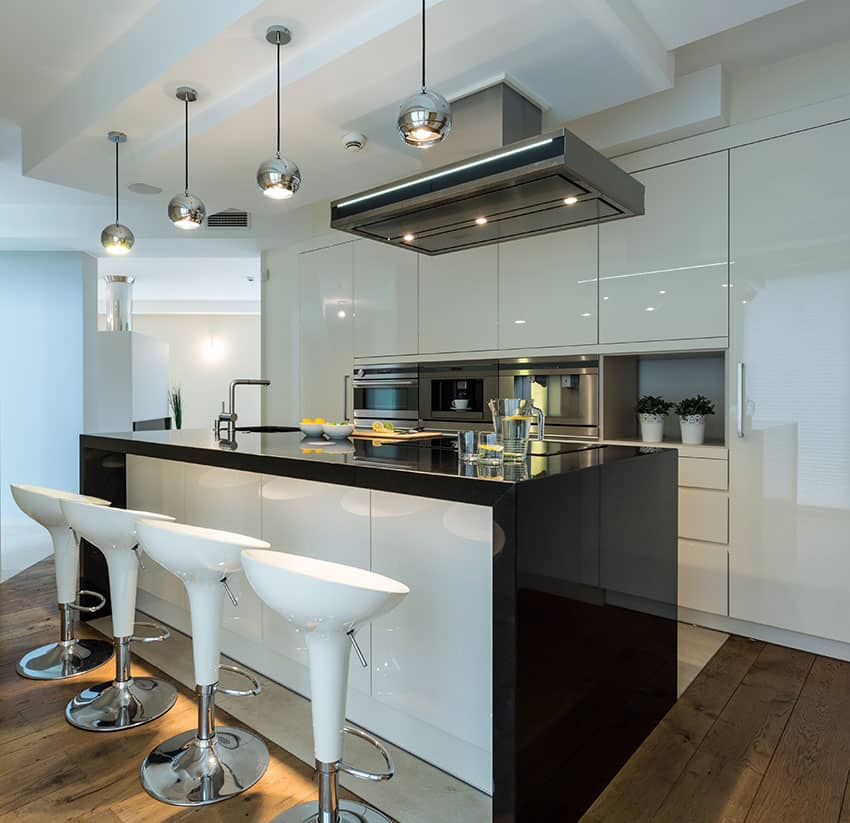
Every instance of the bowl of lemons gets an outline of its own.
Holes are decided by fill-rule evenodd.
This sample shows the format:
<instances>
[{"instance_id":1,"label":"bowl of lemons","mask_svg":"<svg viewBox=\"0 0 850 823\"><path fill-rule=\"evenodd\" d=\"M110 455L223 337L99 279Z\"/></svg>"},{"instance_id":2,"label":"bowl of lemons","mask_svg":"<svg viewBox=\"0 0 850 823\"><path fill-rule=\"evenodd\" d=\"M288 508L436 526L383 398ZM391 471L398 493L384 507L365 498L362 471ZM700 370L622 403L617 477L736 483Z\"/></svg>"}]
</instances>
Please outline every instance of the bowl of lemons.
<instances>
[{"instance_id":1,"label":"bowl of lemons","mask_svg":"<svg viewBox=\"0 0 850 823\"><path fill-rule=\"evenodd\" d=\"M301 432L306 436L310 438L320 438L323 433L324 425L326 421L322 418L305 418L307 417L301 419L299 426Z\"/></svg>"},{"instance_id":2,"label":"bowl of lemons","mask_svg":"<svg viewBox=\"0 0 850 823\"><path fill-rule=\"evenodd\" d=\"M349 437L353 432L355 428L353 424L344 421L337 423L324 423L323 428L323 432L325 436L333 440L340 440Z\"/></svg>"}]
</instances>

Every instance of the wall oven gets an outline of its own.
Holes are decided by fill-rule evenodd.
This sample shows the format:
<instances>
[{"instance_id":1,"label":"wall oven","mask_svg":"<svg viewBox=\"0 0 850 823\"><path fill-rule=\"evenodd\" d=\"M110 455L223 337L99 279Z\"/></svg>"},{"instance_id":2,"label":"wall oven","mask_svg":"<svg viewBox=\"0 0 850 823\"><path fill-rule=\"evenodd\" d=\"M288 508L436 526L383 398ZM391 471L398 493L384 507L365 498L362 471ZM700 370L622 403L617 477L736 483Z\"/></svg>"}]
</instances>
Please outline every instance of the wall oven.
<instances>
[{"instance_id":1,"label":"wall oven","mask_svg":"<svg viewBox=\"0 0 850 823\"><path fill-rule=\"evenodd\" d=\"M399 424L403 427L417 427L420 418L419 407L419 374L418 365L372 365L354 368L352 379L354 422L357 427L370 427L375 420L387 421Z\"/></svg>"},{"instance_id":2,"label":"wall oven","mask_svg":"<svg viewBox=\"0 0 850 823\"><path fill-rule=\"evenodd\" d=\"M499 379L499 397L523 397L532 399L535 405L545 413L546 439L598 439L599 370L597 358L583 356L567 358L528 358L500 362Z\"/></svg>"},{"instance_id":3,"label":"wall oven","mask_svg":"<svg viewBox=\"0 0 850 823\"><path fill-rule=\"evenodd\" d=\"M487 401L498 397L498 364L495 360L457 363L429 363L420 365L420 411L426 428L449 431L492 426L492 418Z\"/></svg>"}]
</instances>

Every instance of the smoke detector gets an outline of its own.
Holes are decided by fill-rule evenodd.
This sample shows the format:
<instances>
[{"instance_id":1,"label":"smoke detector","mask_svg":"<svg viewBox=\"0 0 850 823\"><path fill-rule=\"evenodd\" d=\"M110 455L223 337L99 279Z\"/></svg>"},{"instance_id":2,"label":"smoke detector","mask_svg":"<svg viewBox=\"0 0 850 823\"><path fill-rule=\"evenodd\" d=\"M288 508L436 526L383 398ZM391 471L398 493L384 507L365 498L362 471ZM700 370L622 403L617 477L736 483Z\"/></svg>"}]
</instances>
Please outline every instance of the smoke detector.
<instances>
[{"instance_id":1,"label":"smoke detector","mask_svg":"<svg viewBox=\"0 0 850 823\"><path fill-rule=\"evenodd\" d=\"M353 152L358 152L363 149L367 141L367 137L360 133L355 132L345 133L342 139L343 144L346 151Z\"/></svg>"}]
</instances>

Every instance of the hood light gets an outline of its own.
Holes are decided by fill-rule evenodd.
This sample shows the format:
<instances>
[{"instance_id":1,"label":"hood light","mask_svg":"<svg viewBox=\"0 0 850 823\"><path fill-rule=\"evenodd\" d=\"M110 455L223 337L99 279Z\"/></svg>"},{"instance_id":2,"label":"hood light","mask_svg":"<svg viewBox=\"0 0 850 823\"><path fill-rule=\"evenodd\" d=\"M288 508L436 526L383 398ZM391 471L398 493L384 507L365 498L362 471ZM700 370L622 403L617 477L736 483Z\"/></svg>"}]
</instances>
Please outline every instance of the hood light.
<instances>
[{"instance_id":1,"label":"hood light","mask_svg":"<svg viewBox=\"0 0 850 823\"><path fill-rule=\"evenodd\" d=\"M564 199L564 204L568 206L574 205L578 203L578 198L574 196L571 196Z\"/></svg>"}]
</instances>

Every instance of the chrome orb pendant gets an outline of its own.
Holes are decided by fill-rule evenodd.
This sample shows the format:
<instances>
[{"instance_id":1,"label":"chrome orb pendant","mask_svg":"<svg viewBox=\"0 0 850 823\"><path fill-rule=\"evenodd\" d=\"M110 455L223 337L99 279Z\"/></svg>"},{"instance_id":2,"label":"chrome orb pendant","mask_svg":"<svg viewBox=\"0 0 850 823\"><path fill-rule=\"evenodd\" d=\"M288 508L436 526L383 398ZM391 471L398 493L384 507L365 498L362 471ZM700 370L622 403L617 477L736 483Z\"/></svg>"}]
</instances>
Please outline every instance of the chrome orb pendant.
<instances>
[{"instance_id":1,"label":"chrome orb pendant","mask_svg":"<svg viewBox=\"0 0 850 823\"><path fill-rule=\"evenodd\" d=\"M174 196L169 203L168 208L169 218L176 227L186 230L194 230L201 226L206 216L206 208L201 199L190 193L186 192Z\"/></svg>"},{"instance_id":2,"label":"chrome orb pendant","mask_svg":"<svg viewBox=\"0 0 850 823\"><path fill-rule=\"evenodd\" d=\"M444 140L450 132L452 123L450 103L440 94L433 91L424 90L406 99L400 106L397 123L400 137L405 144L421 148L428 148Z\"/></svg>"},{"instance_id":3,"label":"chrome orb pendant","mask_svg":"<svg viewBox=\"0 0 850 823\"><path fill-rule=\"evenodd\" d=\"M113 223L103 229L101 236L101 244L108 255L121 256L128 254L134 244L135 239L133 233L127 226L117 223Z\"/></svg>"},{"instance_id":4,"label":"chrome orb pendant","mask_svg":"<svg viewBox=\"0 0 850 823\"><path fill-rule=\"evenodd\" d=\"M264 195L271 199L287 199L293 196L301 186L301 177L299 168L295 163L283 157L276 156L263 162L258 168L256 177L258 186Z\"/></svg>"}]
</instances>

